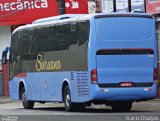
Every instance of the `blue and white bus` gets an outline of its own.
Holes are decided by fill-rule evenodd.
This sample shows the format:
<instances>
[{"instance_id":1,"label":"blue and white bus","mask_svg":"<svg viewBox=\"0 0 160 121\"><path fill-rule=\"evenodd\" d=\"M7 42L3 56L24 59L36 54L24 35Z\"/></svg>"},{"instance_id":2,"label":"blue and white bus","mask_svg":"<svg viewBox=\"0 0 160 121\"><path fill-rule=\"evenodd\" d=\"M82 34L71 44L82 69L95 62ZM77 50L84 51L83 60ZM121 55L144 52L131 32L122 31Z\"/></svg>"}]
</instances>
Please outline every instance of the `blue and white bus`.
<instances>
[{"instance_id":1,"label":"blue and white bus","mask_svg":"<svg viewBox=\"0 0 160 121\"><path fill-rule=\"evenodd\" d=\"M157 43L155 31L155 21L153 15L142 13L111 13L109 14L103 14L83 15L67 17L55 17L36 21L31 24L22 26L18 28L13 32L12 37L9 62L10 68L9 67L10 78L9 82L10 86L10 95L13 100L22 100L23 106L24 108L29 109L33 108L35 102L39 102L43 103L50 102L57 102L64 103L65 109L67 111L73 111L78 109L82 109L93 104L104 104L107 106L111 106L114 111L128 111L132 108L132 103L136 101L143 101L156 98L157 92L157 76L158 64Z\"/></svg>"}]
</instances>

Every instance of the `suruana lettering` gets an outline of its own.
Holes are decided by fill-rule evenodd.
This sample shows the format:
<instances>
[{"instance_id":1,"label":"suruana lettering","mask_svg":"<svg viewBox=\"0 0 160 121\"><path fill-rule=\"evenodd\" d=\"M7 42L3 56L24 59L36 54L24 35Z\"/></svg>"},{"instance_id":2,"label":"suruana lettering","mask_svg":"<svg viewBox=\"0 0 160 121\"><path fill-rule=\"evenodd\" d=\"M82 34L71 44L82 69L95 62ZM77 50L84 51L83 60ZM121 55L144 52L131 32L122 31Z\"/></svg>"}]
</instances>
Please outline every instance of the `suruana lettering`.
<instances>
[{"instance_id":1,"label":"suruana lettering","mask_svg":"<svg viewBox=\"0 0 160 121\"><path fill-rule=\"evenodd\" d=\"M39 73L41 71L45 71L60 70L61 68L61 64L60 60L55 60L47 61L45 58L44 60L41 54L38 54L37 56L37 60L35 65L36 69Z\"/></svg>"}]
</instances>

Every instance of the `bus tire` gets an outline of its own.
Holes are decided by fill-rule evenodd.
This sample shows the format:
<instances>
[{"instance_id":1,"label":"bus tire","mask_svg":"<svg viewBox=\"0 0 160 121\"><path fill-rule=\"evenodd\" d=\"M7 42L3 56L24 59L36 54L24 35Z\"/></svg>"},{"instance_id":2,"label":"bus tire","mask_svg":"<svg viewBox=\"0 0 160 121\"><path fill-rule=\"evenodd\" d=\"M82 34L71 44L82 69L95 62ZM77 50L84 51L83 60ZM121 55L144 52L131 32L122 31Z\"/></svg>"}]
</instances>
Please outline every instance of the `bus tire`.
<instances>
[{"instance_id":1,"label":"bus tire","mask_svg":"<svg viewBox=\"0 0 160 121\"><path fill-rule=\"evenodd\" d=\"M24 109L33 109L34 105L34 103L35 102L26 100L26 93L24 87L22 90L22 98L21 96L22 102Z\"/></svg>"},{"instance_id":2,"label":"bus tire","mask_svg":"<svg viewBox=\"0 0 160 121\"><path fill-rule=\"evenodd\" d=\"M71 97L70 90L68 85L66 85L63 92L63 103L64 101L65 110L69 112L73 111L75 108L74 104L71 102Z\"/></svg>"},{"instance_id":3,"label":"bus tire","mask_svg":"<svg viewBox=\"0 0 160 121\"><path fill-rule=\"evenodd\" d=\"M113 111L118 112L127 112L131 110L132 106L132 102L128 101L122 101L118 102L113 102L111 105Z\"/></svg>"}]
</instances>

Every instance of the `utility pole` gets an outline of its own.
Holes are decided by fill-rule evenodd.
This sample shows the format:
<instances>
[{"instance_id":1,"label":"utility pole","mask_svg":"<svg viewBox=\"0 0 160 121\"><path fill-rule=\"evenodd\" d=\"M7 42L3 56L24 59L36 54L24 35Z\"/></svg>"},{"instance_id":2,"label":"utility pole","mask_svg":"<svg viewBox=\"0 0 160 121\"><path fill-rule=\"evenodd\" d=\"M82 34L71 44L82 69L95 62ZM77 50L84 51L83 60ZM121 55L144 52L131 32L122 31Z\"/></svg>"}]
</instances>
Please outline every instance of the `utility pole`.
<instances>
[{"instance_id":1,"label":"utility pole","mask_svg":"<svg viewBox=\"0 0 160 121\"><path fill-rule=\"evenodd\" d=\"M128 12L131 12L132 11L131 4L131 0L128 0Z\"/></svg>"},{"instance_id":2,"label":"utility pole","mask_svg":"<svg viewBox=\"0 0 160 121\"><path fill-rule=\"evenodd\" d=\"M147 12L146 9L146 0L144 0L144 12L146 13Z\"/></svg>"},{"instance_id":3,"label":"utility pole","mask_svg":"<svg viewBox=\"0 0 160 121\"><path fill-rule=\"evenodd\" d=\"M113 0L113 11L116 12L116 0Z\"/></svg>"},{"instance_id":4,"label":"utility pole","mask_svg":"<svg viewBox=\"0 0 160 121\"><path fill-rule=\"evenodd\" d=\"M58 0L58 14L60 15L65 14L65 1L63 0Z\"/></svg>"}]
</instances>

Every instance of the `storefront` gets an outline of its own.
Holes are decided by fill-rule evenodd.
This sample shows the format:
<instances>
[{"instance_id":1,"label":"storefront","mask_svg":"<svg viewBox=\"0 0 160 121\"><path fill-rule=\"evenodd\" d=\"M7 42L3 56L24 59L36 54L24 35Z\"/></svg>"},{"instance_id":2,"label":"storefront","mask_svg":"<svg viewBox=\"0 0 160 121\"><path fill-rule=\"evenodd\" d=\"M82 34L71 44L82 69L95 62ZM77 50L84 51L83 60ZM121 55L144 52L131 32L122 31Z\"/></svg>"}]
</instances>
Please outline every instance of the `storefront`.
<instances>
[{"instance_id":1,"label":"storefront","mask_svg":"<svg viewBox=\"0 0 160 121\"><path fill-rule=\"evenodd\" d=\"M0 26L0 51L2 55L3 50L5 47L9 47L10 46L11 36L11 29L10 28L12 27L8 26ZM2 61L1 63L2 59L2 56L0 56L0 95L3 95L3 87L4 87L2 83L2 71L3 73L2 68Z\"/></svg>"}]
</instances>

